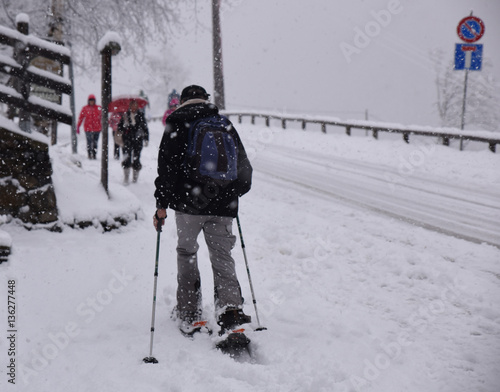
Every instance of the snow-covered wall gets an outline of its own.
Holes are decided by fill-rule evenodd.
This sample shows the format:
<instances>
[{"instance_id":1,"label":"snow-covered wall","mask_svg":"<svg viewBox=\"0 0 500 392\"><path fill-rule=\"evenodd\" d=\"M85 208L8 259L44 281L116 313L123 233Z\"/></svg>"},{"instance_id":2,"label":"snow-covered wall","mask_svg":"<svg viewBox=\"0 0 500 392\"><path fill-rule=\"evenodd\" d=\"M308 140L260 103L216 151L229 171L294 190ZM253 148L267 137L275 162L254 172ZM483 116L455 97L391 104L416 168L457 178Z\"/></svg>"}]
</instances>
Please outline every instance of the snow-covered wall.
<instances>
[{"instance_id":1,"label":"snow-covered wall","mask_svg":"<svg viewBox=\"0 0 500 392\"><path fill-rule=\"evenodd\" d=\"M0 174L0 215L6 215L21 219L26 224L45 224L55 222L58 217L56 198L52 182L52 168L49 156L48 144L5 128L0 127Z\"/></svg>"}]
</instances>

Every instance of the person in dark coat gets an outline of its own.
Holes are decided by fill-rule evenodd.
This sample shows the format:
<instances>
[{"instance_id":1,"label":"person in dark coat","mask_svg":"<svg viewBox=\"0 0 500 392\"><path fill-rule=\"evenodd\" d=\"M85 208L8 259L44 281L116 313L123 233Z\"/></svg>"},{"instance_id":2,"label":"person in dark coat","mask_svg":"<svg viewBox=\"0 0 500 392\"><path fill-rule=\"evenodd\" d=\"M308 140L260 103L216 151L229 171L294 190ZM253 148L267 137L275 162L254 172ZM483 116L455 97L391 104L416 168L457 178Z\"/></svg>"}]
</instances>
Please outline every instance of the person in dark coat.
<instances>
[{"instance_id":1,"label":"person in dark coat","mask_svg":"<svg viewBox=\"0 0 500 392\"><path fill-rule=\"evenodd\" d=\"M136 100L132 100L129 105L129 109L122 117L118 125L118 130L122 132L124 145L123 146L123 157L122 166L124 169L124 183L129 184L130 169L133 168L133 183L137 182L140 171L142 167L140 160L140 157L143 146L147 146L149 139L149 130L143 113L138 110L138 104Z\"/></svg>"},{"instance_id":2,"label":"person in dark coat","mask_svg":"<svg viewBox=\"0 0 500 392\"><path fill-rule=\"evenodd\" d=\"M251 318L243 313L243 304L240 285L236 275L234 260L230 254L237 238L232 234L232 223L238 212L238 198L251 190L252 168L240 138L235 128L231 124L228 131L238 147L237 168L237 179L228 185L202 184L191 177L183 165L188 144L188 133L192 123L199 119L217 115L219 109L208 101L209 95L203 87L193 85L185 88L181 95L181 105L166 120L166 125L158 156L158 176L155 181L156 190L155 195L157 207L153 222L157 231L167 215L167 208L174 209L178 236L177 253L178 275L177 304L176 311L180 322L179 329L185 334L192 334L199 329L195 323L201 318L201 282L197 262L198 236L202 230L208 247L214 276L216 313L219 325L226 331L238 325L250 322Z\"/></svg>"}]
</instances>

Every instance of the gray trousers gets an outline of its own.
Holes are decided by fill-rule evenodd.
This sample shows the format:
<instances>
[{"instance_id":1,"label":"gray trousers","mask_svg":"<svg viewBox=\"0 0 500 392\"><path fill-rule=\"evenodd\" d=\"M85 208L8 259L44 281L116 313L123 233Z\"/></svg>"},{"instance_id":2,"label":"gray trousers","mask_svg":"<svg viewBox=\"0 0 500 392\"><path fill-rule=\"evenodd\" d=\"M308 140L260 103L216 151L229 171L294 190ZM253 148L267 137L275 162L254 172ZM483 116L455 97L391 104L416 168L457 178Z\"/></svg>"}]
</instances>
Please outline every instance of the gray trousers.
<instances>
[{"instance_id":1,"label":"gray trousers","mask_svg":"<svg viewBox=\"0 0 500 392\"><path fill-rule=\"evenodd\" d=\"M177 212L175 213L178 237L177 254L178 273L177 306L180 317L192 314L201 314L202 305L200 272L198 268L197 253L199 246L197 240L199 233L203 230L206 243L208 247L213 274L216 311L228 307L241 307L242 303L241 289L236 274L234 260L231 255L231 251L235 244L236 238L232 233L232 226L233 218L229 217L194 215Z\"/></svg>"}]
</instances>

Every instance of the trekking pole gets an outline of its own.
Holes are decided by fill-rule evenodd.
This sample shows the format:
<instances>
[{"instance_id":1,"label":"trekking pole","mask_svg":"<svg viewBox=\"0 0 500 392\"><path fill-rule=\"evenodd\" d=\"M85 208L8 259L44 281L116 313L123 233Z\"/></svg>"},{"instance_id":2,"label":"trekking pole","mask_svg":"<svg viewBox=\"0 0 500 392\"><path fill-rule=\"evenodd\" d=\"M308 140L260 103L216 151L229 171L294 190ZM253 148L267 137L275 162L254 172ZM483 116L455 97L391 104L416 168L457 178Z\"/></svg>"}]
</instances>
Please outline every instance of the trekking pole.
<instances>
[{"instance_id":1,"label":"trekking pole","mask_svg":"<svg viewBox=\"0 0 500 392\"><path fill-rule=\"evenodd\" d=\"M142 360L146 363L158 363L158 360L152 356L153 346L153 341L154 335L156 300L157 285L158 271L159 255L160 241L160 236L162 229L162 223L163 219L158 217L155 212L157 222L158 220L157 227L157 233L156 254L154 280L153 300L152 311L151 333L150 342L150 352L149 357L146 357Z\"/></svg>"},{"instance_id":2,"label":"trekking pole","mask_svg":"<svg viewBox=\"0 0 500 392\"><path fill-rule=\"evenodd\" d=\"M253 303L255 311L258 327L255 331L260 331L268 329L266 328L261 326L258 314L257 307L257 302L255 296L252 282L250 273L249 266L246 254L245 245L242 233L241 225L240 222L238 214L236 218L241 244L241 245L244 257L246 268L247 273L252 296Z\"/></svg>"}]
</instances>

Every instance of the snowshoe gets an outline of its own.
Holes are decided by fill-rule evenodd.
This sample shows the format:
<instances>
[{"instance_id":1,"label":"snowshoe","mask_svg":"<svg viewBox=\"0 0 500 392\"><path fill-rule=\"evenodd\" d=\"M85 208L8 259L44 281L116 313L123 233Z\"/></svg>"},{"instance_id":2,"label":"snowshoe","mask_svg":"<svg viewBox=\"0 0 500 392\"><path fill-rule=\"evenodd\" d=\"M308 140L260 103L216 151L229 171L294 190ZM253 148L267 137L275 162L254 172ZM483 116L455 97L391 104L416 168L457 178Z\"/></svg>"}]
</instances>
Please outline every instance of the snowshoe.
<instances>
[{"instance_id":1,"label":"snowshoe","mask_svg":"<svg viewBox=\"0 0 500 392\"><path fill-rule=\"evenodd\" d=\"M243 324L247 324L251 322L251 316L244 314L242 310L233 308L227 308L224 313L219 316L217 323L221 328L219 335L223 335L228 332L232 331L234 329L238 328Z\"/></svg>"},{"instance_id":2,"label":"snowshoe","mask_svg":"<svg viewBox=\"0 0 500 392\"><path fill-rule=\"evenodd\" d=\"M216 344L216 348L225 354L227 354L231 357L237 359L243 356L251 358L250 344L251 340L244 334L245 329L238 329L230 332L224 339L220 341Z\"/></svg>"},{"instance_id":3,"label":"snowshoe","mask_svg":"<svg viewBox=\"0 0 500 392\"><path fill-rule=\"evenodd\" d=\"M198 321L192 322L186 321L182 321L180 325L179 324L179 329L182 334L187 337L193 337L193 335L199 332L204 332L209 334L209 336L212 332L212 331L209 327L207 321Z\"/></svg>"}]
</instances>

